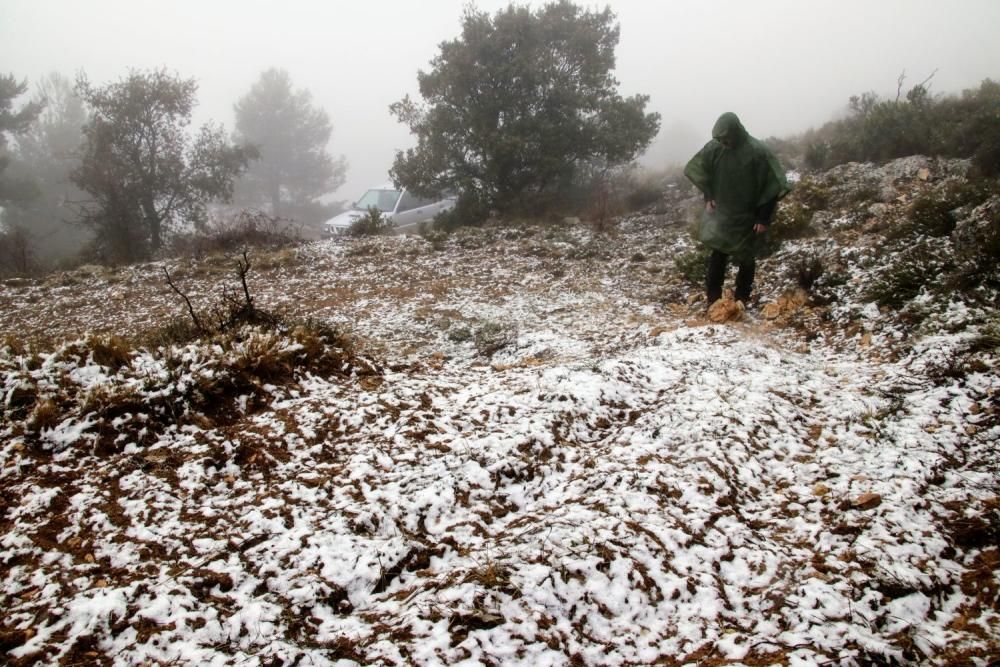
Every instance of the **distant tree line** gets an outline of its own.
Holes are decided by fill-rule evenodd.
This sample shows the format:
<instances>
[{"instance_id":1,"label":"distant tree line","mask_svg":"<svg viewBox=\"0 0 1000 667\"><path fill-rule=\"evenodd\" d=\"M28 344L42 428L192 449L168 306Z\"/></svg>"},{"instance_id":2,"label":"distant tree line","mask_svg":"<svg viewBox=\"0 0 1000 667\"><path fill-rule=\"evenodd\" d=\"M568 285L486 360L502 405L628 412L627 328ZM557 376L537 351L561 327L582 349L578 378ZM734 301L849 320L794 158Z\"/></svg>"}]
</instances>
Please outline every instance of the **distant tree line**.
<instances>
[{"instance_id":1,"label":"distant tree line","mask_svg":"<svg viewBox=\"0 0 1000 667\"><path fill-rule=\"evenodd\" d=\"M230 137L221 126L209 123L193 132L189 127L196 100L197 82L161 69L148 71L132 70L120 80L98 86L81 74L75 83L55 73L41 79L31 100L17 103L28 91L28 83L10 74L0 76L0 276L26 274L67 261L134 262L156 256L174 235L206 229L211 207L230 206L233 210L257 206L273 216L295 217L305 223L319 223L338 209L319 200L342 184L347 163L331 157L327 150L332 128L326 112L313 106L308 91L294 90L287 72L269 69L236 106L236 130Z\"/></svg>"}]
</instances>

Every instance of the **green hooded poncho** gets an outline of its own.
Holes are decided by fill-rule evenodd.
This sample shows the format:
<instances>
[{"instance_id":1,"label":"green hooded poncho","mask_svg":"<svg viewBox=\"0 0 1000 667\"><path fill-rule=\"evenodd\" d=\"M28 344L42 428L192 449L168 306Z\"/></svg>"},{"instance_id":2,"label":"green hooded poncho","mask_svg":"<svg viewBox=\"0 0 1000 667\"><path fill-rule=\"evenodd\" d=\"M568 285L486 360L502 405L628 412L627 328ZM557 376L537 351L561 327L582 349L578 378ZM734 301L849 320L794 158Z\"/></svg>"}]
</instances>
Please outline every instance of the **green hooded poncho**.
<instances>
[{"instance_id":1,"label":"green hooded poncho","mask_svg":"<svg viewBox=\"0 0 1000 667\"><path fill-rule=\"evenodd\" d=\"M789 190L784 171L774 154L762 143L748 134L735 114L728 112L720 116L713 129L712 138L686 165L684 173L704 194L707 199L716 201L715 213L704 212L699 231L700 240L709 247L742 260L751 259L756 256L759 236L753 230L758 208L787 194Z\"/></svg>"}]
</instances>

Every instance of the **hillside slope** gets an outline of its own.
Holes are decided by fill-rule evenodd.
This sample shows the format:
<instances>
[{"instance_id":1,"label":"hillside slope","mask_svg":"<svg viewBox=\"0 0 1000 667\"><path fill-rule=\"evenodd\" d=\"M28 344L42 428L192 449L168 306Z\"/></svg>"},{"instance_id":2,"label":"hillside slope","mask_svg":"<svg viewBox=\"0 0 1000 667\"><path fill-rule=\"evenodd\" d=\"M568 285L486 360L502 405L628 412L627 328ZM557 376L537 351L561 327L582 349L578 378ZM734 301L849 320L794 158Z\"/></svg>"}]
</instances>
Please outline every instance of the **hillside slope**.
<instances>
[{"instance_id":1,"label":"hillside slope","mask_svg":"<svg viewBox=\"0 0 1000 667\"><path fill-rule=\"evenodd\" d=\"M185 311L163 278L163 266L203 313L233 278L233 258L190 259L117 270L89 268L42 282L9 281L0 288L3 328L0 470L3 534L0 544L0 646L13 664L428 664L609 665L667 664L990 664L1000 650L998 586L1000 510L996 287L989 271L973 274L999 207L995 195L970 191L962 163L911 158L879 168L852 164L801 183L776 224L798 234L760 264L759 302L742 321L714 324L674 261L694 251L686 223L697 200L675 187L656 211L623 219L609 236L577 226L486 228L431 242L412 237L322 242L254 255L248 282L258 306L299 319L283 330L247 327L191 343L133 349L110 335L142 339ZM914 247L919 276L897 277ZM951 223L919 212L945 210Z\"/></svg>"}]
</instances>

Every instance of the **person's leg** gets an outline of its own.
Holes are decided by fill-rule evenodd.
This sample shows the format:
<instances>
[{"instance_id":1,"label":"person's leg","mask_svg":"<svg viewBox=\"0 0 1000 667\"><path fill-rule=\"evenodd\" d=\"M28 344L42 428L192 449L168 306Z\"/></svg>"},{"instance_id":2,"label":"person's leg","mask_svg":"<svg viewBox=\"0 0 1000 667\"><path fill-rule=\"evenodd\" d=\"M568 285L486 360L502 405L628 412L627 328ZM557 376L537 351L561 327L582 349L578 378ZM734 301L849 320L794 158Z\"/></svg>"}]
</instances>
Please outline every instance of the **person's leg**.
<instances>
[{"instance_id":1,"label":"person's leg","mask_svg":"<svg viewBox=\"0 0 1000 667\"><path fill-rule=\"evenodd\" d=\"M722 296L722 290L726 269L728 259L727 255L717 250L713 250L708 261L706 285L706 291L708 306L712 304Z\"/></svg>"},{"instance_id":2,"label":"person's leg","mask_svg":"<svg viewBox=\"0 0 1000 667\"><path fill-rule=\"evenodd\" d=\"M755 260L751 259L739 263L739 268L736 281L735 298L746 305L749 301L755 273Z\"/></svg>"}]
</instances>

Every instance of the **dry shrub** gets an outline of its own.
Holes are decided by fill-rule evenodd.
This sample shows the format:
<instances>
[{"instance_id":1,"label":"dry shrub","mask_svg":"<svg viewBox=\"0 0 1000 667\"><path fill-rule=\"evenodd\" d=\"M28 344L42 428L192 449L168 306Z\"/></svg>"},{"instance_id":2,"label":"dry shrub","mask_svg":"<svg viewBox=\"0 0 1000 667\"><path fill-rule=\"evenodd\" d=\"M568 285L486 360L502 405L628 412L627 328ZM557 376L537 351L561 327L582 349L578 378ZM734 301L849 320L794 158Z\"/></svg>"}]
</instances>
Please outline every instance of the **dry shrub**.
<instances>
[{"instance_id":1,"label":"dry shrub","mask_svg":"<svg viewBox=\"0 0 1000 667\"><path fill-rule=\"evenodd\" d=\"M629 209L634 211L644 209L659 203L664 197L664 186L650 180L645 180L635 184L634 188L626 195L626 204Z\"/></svg>"},{"instance_id":2,"label":"dry shrub","mask_svg":"<svg viewBox=\"0 0 1000 667\"><path fill-rule=\"evenodd\" d=\"M124 340L116 335L104 336L90 336L86 339L86 343L91 349L91 358L96 364L114 370L130 364L132 352Z\"/></svg>"},{"instance_id":3,"label":"dry shrub","mask_svg":"<svg viewBox=\"0 0 1000 667\"><path fill-rule=\"evenodd\" d=\"M233 216L209 224L203 232L185 235L177 235L172 238L170 249L172 254L181 255L201 256L212 253L231 252L249 247L262 248L279 248L301 242L301 227L290 220L271 216L261 211L253 209L245 209Z\"/></svg>"},{"instance_id":4,"label":"dry shrub","mask_svg":"<svg viewBox=\"0 0 1000 667\"><path fill-rule=\"evenodd\" d=\"M147 409L147 405L139 391L134 386L128 386L103 384L90 389L83 397L79 408L80 414L94 413L101 419L111 419L129 412L139 412Z\"/></svg>"},{"instance_id":5,"label":"dry shrub","mask_svg":"<svg viewBox=\"0 0 1000 667\"><path fill-rule=\"evenodd\" d=\"M27 352L27 346L24 341L8 334L3 339L2 347L7 349L8 352L13 356L24 356Z\"/></svg>"},{"instance_id":6,"label":"dry shrub","mask_svg":"<svg viewBox=\"0 0 1000 667\"><path fill-rule=\"evenodd\" d=\"M250 331L243 341L238 341L234 349L235 355L230 364L230 369L238 375L256 380L280 380L290 376L294 365L294 353L282 336L270 331Z\"/></svg>"},{"instance_id":7,"label":"dry shrub","mask_svg":"<svg viewBox=\"0 0 1000 667\"><path fill-rule=\"evenodd\" d=\"M49 398L44 398L35 405L30 415L26 421L26 425L29 432L40 433L45 430L54 428L60 421L61 411L59 407L53 399Z\"/></svg>"},{"instance_id":8,"label":"dry shrub","mask_svg":"<svg viewBox=\"0 0 1000 667\"><path fill-rule=\"evenodd\" d=\"M39 395L38 388L35 382L27 377L22 377L13 388L7 391L6 395L2 397L3 414L9 418L14 418L28 414L35 404Z\"/></svg>"},{"instance_id":9,"label":"dry shrub","mask_svg":"<svg viewBox=\"0 0 1000 667\"><path fill-rule=\"evenodd\" d=\"M983 351L992 353L1000 348L1000 318L996 318L991 321L986 323L979 331L970 348L972 352L978 352Z\"/></svg>"},{"instance_id":10,"label":"dry shrub","mask_svg":"<svg viewBox=\"0 0 1000 667\"><path fill-rule=\"evenodd\" d=\"M192 322L189 318L175 317L162 326L152 330L140 337L140 344L154 350L160 348L184 345L198 340L203 334Z\"/></svg>"},{"instance_id":11,"label":"dry shrub","mask_svg":"<svg viewBox=\"0 0 1000 667\"><path fill-rule=\"evenodd\" d=\"M824 266L822 260L818 255L812 254L807 254L796 258L792 265L792 272L798 286L807 291L811 290L824 272Z\"/></svg>"}]
</instances>

